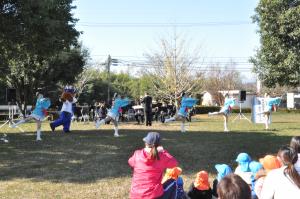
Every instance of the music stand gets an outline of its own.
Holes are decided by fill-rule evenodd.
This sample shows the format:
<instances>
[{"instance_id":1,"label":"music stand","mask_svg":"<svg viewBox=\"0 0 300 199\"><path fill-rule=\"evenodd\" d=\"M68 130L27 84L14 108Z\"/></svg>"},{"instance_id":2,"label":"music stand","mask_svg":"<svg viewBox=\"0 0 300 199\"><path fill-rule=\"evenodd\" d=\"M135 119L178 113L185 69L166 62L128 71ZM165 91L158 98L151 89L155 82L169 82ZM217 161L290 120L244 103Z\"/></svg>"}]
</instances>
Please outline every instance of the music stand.
<instances>
[{"instance_id":1,"label":"music stand","mask_svg":"<svg viewBox=\"0 0 300 199\"><path fill-rule=\"evenodd\" d=\"M236 116L232 122L235 122L235 120L240 119L238 120L244 119L251 123L251 122L242 112L242 103L245 101L239 101L239 112L237 116Z\"/></svg>"},{"instance_id":2,"label":"music stand","mask_svg":"<svg viewBox=\"0 0 300 199\"><path fill-rule=\"evenodd\" d=\"M4 127L6 125L8 125L10 127L13 125L15 125L14 120L13 122L14 118L14 112L15 114L13 106L11 102L8 102L8 118L6 122L5 120L5 123L0 126L0 129ZM15 126L22 132L24 132L24 130L18 126Z\"/></svg>"}]
</instances>

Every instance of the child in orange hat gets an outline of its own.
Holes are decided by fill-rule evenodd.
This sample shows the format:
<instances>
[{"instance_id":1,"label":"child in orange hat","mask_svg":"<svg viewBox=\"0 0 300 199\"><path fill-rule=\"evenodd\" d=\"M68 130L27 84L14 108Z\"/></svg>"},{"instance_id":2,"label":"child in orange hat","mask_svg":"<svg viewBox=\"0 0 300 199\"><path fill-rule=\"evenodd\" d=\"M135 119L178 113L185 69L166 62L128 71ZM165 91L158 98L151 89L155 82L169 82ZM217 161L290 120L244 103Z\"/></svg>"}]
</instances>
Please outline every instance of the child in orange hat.
<instances>
[{"instance_id":1,"label":"child in orange hat","mask_svg":"<svg viewBox=\"0 0 300 199\"><path fill-rule=\"evenodd\" d=\"M263 158L260 158L259 161L263 166L263 169L259 170L256 174L255 178L257 179L255 185L254 190L258 198L261 198L261 193L263 185L265 178L270 171L281 167L281 164L277 157L273 155L267 155Z\"/></svg>"},{"instance_id":2,"label":"child in orange hat","mask_svg":"<svg viewBox=\"0 0 300 199\"><path fill-rule=\"evenodd\" d=\"M179 167L175 167L171 169L166 169L166 172L162 182L164 189L164 197L162 198L170 198L181 199L185 199L185 193L183 187L183 180L180 176L182 172L182 169ZM176 189L175 191L173 190ZM168 193L170 194L167 194Z\"/></svg>"},{"instance_id":3,"label":"child in orange hat","mask_svg":"<svg viewBox=\"0 0 300 199\"><path fill-rule=\"evenodd\" d=\"M212 199L212 191L210 187L209 180L208 181L209 177L208 172L204 171L201 171L197 173L195 181L192 184L188 193L188 195L190 198L191 199Z\"/></svg>"}]
</instances>

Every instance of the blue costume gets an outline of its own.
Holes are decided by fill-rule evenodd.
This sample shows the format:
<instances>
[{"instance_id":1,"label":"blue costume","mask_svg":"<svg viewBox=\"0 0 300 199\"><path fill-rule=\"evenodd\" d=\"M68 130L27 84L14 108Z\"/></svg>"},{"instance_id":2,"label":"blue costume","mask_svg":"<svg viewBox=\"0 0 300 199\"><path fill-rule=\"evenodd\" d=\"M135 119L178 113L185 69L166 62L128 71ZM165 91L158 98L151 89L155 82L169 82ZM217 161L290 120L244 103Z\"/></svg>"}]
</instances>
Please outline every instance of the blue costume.
<instances>
[{"instance_id":1,"label":"blue costume","mask_svg":"<svg viewBox=\"0 0 300 199\"><path fill-rule=\"evenodd\" d=\"M178 114L179 115L183 117L186 117L188 112L188 108L191 108L196 104L197 100L198 99L183 97L182 96L181 105L179 109Z\"/></svg>"},{"instance_id":2,"label":"blue costume","mask_svg":"<svg viewBox=\"0 0 300 199\"><path fill-rule=\"evenodd\" d=\"M281 99L279 98L267 98L266 103L265 109L264 112L270 112L271 114L272 110L273 105L279 105L281 101Z\"/></svg>"},{"instance_id":3,"label":"blue costume","mask_svg":"<svg viewBox=\"0 0 300 199\"><path fill-rule=\"evenodd\" d=\"M115 98L114 104L110 110L109 110L107 115L112 118L112 119L117 120L117 119L119 116L119 112L120 108L127 106L130 102L131 101L127 98L123 99L117 98L116 100Z\"/></svg>"},{"instance_id":4,"label":"blue costume","mask_svg":"<svg viewBox=\"0 0 300 199\"><path fill-rule=\"evenodd\" d=\"M31 115L31 117L32 117L37 120L41 121L45 118L46 114L46 110L50 107L51 103L49 99L48 98L44 98L42 97L37 99L35 107Z\"/></svg>"},{"instance_id":5,"label":"blue costume","mask_svg":"<svg viewBox=\"0 0 300 199\"><path fill-rule=\"evenodd\" d=\"M130 102L131 101L127 98L123 99L119 98L116 98L114 101L112 108L108 111L107 116L105 119L99 120L96 121L96 125L95 125L97 129L101 126L100 125L104 124L105 122L113 120L115 133L114 134L115 137L119 137L118 130L118 120L121 108L127 106Z\"/></svg>"},{"instance_id":6,"label":"blue costume","mask_svg":"<svg viewBox=\"0 0 300 199\"><path fill-rule=\"evenodd\" d=\"M224 106L221 108L220 112L222 112L226 115L229 115L230 114L230 110L235 104L235 99L225 98Z\"/></svg>"},{"instance_id":7,"label":"blue costume","mask_svg":"<svg viewBox=\"0 0 300 199\"><path fill-rule=\"evenodd\" d=\"M49 99L48 98L44 98L43 96L39 94L39 96L36 102L35 108L34 109L30 116L24 119L23 119L16 123L11 126L13 128L17 127L19 125L32 119L35 119L37 124L37 136L36 140L39 141L41 141L41 123L44 119L47 114L47 112L46 110L50 107L51 103Z\"/></svg>"}]
</instances>

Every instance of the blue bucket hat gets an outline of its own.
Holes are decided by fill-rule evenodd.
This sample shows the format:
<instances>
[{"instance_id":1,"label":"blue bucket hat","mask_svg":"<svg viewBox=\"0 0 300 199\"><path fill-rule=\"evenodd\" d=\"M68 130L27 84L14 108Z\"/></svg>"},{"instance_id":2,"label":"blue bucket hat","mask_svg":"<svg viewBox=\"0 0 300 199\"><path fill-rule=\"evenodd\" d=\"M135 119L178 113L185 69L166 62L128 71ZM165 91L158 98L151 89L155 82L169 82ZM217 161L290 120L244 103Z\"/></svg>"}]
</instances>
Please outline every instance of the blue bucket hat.
<instances>
[{"instance_id":1,"label":"blue bucket hat","mask_svg":"<svg viewBox=\"0 0 300 199\"><path fill-rule=\"evenodd\" d=\"M238 162L240 166L242 172L249 172L249 165L251 161L251 157L246 153L240 153L237 157L236 162Z\"/></svg>"},{"instance_id":2,"label":"blue bucket hat","mask_svg":"<svg viewBox=\"0 0 300 199\"><path fill-rule=\"evenodd\" d=\"M226 164L216 164L215 167L218 173L217 176L217 180L219 181L224 177L229 174L233 172L232 171L230 167Z\"/></svg>"},{"instance_id":3,"label":"blue bucket hat","mask_svg":"<svg viewBox=\"0 0 300 199\"><path fill-rule=\"evenodd\" d=\"M160 134L156 132L149 132L146 137L143 138L143 140L146 144L151 145L159 145L160 143Z\"/></svg>"},{"instance_id":4,"label":"blue bucket hat","mask_svg":"<svg viewBox=\"0 0 300 199\"><path fill-rule=\"evenodd\" d=\"M249 167L251 172L254 177L256 174L263 166L262 164L256 161L252 161L251 163L250 161Z\"/></svg>"}]
</instances>

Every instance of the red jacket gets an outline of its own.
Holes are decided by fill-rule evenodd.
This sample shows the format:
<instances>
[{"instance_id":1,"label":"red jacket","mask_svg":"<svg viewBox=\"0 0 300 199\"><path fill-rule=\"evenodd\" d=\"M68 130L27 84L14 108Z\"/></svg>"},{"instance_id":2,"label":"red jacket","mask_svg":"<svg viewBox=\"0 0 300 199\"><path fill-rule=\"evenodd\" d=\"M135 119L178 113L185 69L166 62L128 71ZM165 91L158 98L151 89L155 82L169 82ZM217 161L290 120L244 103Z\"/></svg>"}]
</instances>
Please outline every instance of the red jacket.
<instances>
[{"instance_id":1,"label":"red jacket","mask_svg":"<svg viewBox=\"0 0 300 199\"><path fill-rule=\"evenodd\" d=\"M150 154L143 149L139 150L136 150L134 154L128 161L129 165L133 168L133 176L130 193L130 199L152 199L157 198L163 195L163 187L161 183L164 171L168 168L172 168L177 166L177 160L172 156L165 150L162 150L159 154L160 160L151 159Z\"/></svg>"}]
</instances>

